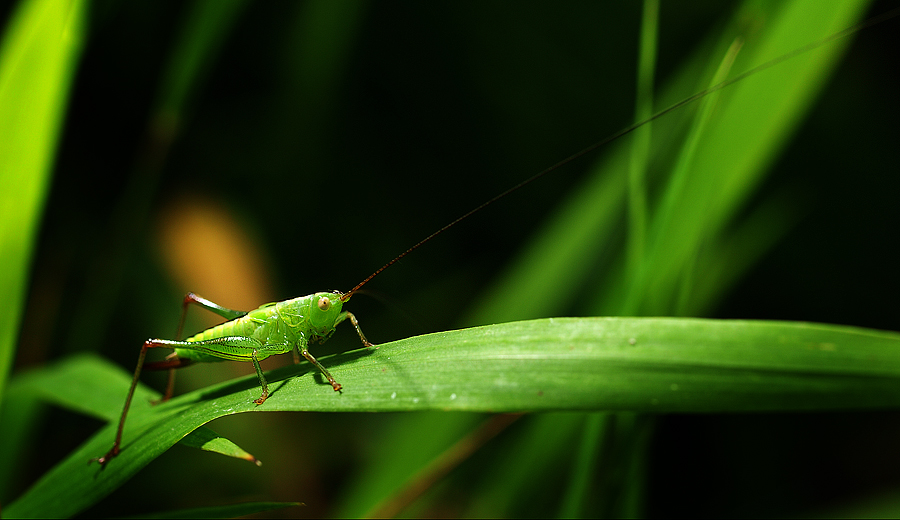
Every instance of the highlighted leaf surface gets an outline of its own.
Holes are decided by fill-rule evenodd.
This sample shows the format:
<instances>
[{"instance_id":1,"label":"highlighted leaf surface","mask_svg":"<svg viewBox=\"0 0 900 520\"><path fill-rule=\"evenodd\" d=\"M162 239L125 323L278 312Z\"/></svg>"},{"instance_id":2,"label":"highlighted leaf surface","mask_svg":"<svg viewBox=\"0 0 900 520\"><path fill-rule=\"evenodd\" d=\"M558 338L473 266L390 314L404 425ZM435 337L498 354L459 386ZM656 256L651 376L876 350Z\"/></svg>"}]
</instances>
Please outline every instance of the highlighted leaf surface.
<instances>
[{"instance_id":1,"label":"highlighted leaf surface","mask_svg":"<svg viewBox=\"0 0 900 520\"><path fill-rule=\"evenodd\" d=\"M259 408L253 402L259 392L256 376L232 380L180 396L155 408L137 399L126 424L122 454L103 469L85 462L108 451L116 429L113 421L6 510L10 516L70 515L95 502L192 431L217 417L249 411L396 411L441 410L503 412L578 410L622 410L668 412L773 411L900 407L900 333L808 323L660 318L558 318L518 322L424 335L381 345L376 351L358 350L323 360L345 391L336 394L308 363L269 371L271 397ZM83 375L108 370L106 362L92 357L76 357L56 369ZM102 400L109 389L93 392Z\"/></svg>"}]
</instances>

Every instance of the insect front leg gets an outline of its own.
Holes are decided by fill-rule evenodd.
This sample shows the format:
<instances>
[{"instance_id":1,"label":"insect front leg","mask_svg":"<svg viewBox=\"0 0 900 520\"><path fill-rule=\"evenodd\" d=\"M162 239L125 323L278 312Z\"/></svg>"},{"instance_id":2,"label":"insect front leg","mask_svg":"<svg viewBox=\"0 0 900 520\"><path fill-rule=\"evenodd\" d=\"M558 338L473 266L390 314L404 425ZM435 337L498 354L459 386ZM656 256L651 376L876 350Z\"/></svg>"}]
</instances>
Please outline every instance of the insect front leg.
<instances>
[{"instance_id":1,"label":"insect front leg","mask_svg":"<svg viewBox=\"0 0 900 520\"><path fill-rule=\"evenodd\" d=\"M336 325L345 320L349 318L364 345L369 348L375 347L375 344L368 341L361 329L357 319L353 313L344 311L338 319L335 324Z\"/></svg>"},{"instance_id":2,"label":"insect front leg","mask_svg":"<svg viewBox=\"0 0 900 520\"><path fill-rule=\"evenodd\" d=\"M300 340L295 344L291 350L296 364L301 363L297 352L317 368L325 377L332 386L335 391L340 391L342 387L334 378L326 368L309 352L307 347L308 341L305 336L302 336ZM319 342L321 342L328 338L326 337Z\"/></svg>"},{"instance_id":3,"label":"insect front leg","mask_svg":"<svg viewBox=\"0 0 900 520\"><path fill-rule=\"evenodd\" d=\"M320 364L309 352L305 345L301 346L297 346L302 356L320 370L327 380L332 386L335 391L340 391L342 387L334 378L323 365Z\"/></svg>"},{"instance_id":4,"label":"insect front leg","mask_svg":"<svg viewBox=\"0 0 900 520\"><path fill-rule=\"evenodd\" d=\"M263 404L269 395L267 383L258 360L258 352L255 348L251 355L251 359L258 376L262 389L262 393L260 397L254 401L258 405Z\"/></svg>"}]
</instances>

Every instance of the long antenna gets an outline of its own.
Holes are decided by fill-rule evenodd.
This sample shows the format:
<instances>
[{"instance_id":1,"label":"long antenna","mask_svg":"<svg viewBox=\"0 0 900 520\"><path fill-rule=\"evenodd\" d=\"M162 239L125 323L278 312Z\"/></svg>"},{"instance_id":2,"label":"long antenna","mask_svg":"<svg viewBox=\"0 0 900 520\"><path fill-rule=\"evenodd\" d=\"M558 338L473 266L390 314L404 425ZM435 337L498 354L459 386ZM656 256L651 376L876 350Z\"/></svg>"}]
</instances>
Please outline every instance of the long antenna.
<instances>
[{"instance_id":1,"label":"long antenna","mask_svg":"<svg viewBox=\"0 0 900 520\"><path fill-rule=\"evenodd\" d=\"M720 90L760 72L834 41L883 22L900 15L900 6L837 32L752 68L738 75L699 92L674 104L603 139L569 156L500 193L457 218L429 235L400 254L378 269L342 296L340 300L345 301L372 279L410 253L445 231L497 201L553 171L613 141L630 133L644 125L712 93Z\"/></svg>"}]
</instances>

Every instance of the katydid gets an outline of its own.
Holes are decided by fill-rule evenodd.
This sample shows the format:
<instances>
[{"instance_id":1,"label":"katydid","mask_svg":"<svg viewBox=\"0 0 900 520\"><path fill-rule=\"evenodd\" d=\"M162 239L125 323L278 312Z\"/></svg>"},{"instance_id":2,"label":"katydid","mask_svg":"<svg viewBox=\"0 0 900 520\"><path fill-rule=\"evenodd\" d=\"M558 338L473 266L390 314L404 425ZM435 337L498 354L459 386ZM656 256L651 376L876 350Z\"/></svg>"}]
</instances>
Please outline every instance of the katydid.
<instances>
[{"instance_id":1,"label":"katydid","mask_svg":"<svg viewBox=\"0 0 900 520\"><path fill-rule=\"evenodd\" d=\"M303 357L319 370L335 391L339 392L343 386L308 352L308 345L326 341L335 331L338 324L349 318L364 346L371 348L376 346L366 339L355 316L342 309L343 304L367 282L408 254L441 233L501 198L576 159L670 112L739 81L769 67L838 38L897 15L900 9L886 14L840 32L788 54L769 61L731 79L722 82L674 104L554 164L481 204L423 239L380 268L348 292L321 292L280 302L266 304L250 312L228 309L192 293L184 297L182 314L176 340L150 339L144 342L120 419L114 444L104 456L94 459L103 466L119 454L122 435L126 418L142 368L153 369L169 369L170 373L163 402L172 396L173 370L195 363L230 360L253 362L261 388L261 395L253 401L258 405L263 405L269 395L267 382L258 361L273 355L292 352L296 363ZM196 304L231 321L205 330L185 340L180 340L181 330L189 304ZM162 362L143 364L148 348L171 348L175 351Z\"/></svg>"},{"instance_id":2,"label":"katydid","mask_svg":"<svg viewBox=\"0 0 900 520\"><path fill-rule=\"evenodd\" d=\"M354 315L341 308L355 290L345 294L336 291L317 293L280 302L264 304L255 310L247 312L228 309L192 293L184 297L182 315L177 335L180 337L188 305L193 303L231 320L200 332L184 341L177 340L149 339L144 342L121 417L113 446L107 454L95 460L103 466L119 454L125 419L149 348L170 348L175 350L164 361L146 365L150 369L170 369L165 395L161 401L167 401L172 395L175 369L199 362L231 361L248 361L253 363L262 389L261 395L254 402L261 406L269 396L268 386L259 361L273 355L292 352L296 364L301 356L318 368L336 392L343 388L307 349L308 345L326 341L334 332L338 324L349 318L365 347L375 347L365 337Z\"/></svg>"}]
</instances>

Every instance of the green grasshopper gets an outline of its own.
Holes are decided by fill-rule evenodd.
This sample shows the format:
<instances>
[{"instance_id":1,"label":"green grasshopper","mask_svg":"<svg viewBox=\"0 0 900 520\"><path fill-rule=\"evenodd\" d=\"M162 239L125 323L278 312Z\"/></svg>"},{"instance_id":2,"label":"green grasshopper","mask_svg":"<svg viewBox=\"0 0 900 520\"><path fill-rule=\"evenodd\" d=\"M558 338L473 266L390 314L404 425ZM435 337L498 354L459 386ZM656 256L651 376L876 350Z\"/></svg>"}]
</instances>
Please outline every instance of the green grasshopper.
<instances>
[{"instance_id":1,"label":"green grasshopper","mask_svg":"<svg viewBox=\"0 0 900 520\"><path fill-rule=\"evenodd\" d=\"M171 398L174 382L174 369L200 362L214 362L226 360L252 362L260 382L262 393L254 402L261 406L269 396L268 386L259 361L272 355L293 353L295 363L300 363L300 355L319 369L335 391L340 391L342 387L327 370L308 350L308 345L326 341L335 331L338 324L349 318L365 347L375 347L366 339L354 314L342 310L342 306L361 285L345 294L338 291L317 293L280 302L268 303L250 312L228 309L190 292L184 298L181 320L176 337L180 337L188 306L193 303L230 320L201 332L185 340L148 339L143 344L112 448L102 457L94 459L103 466L120 453L120 445L126 417L142 370L147 350L151 348L170 348L175 350L164 361L145 364L148 370L169 369L169 375L163 402Z\"/></svg>"}]
</instances>

